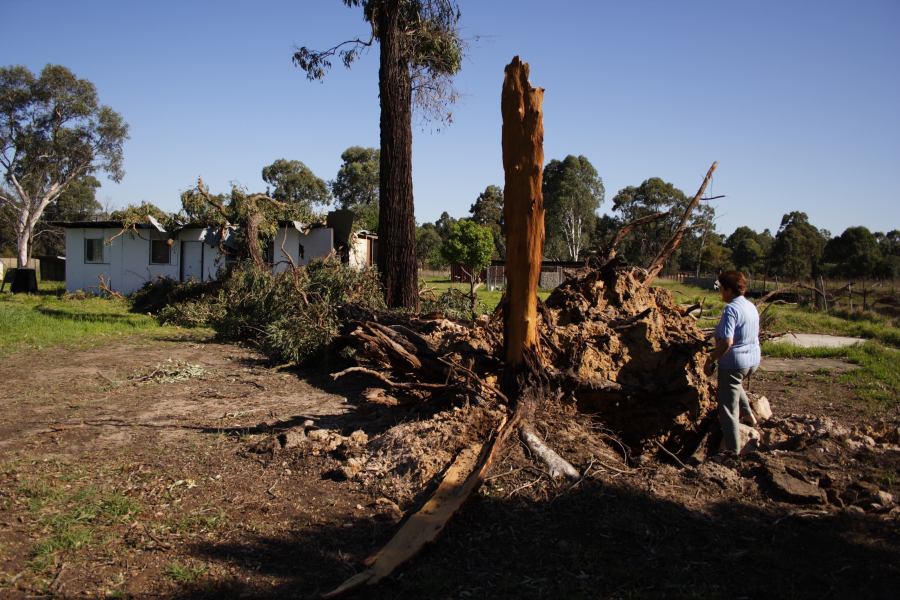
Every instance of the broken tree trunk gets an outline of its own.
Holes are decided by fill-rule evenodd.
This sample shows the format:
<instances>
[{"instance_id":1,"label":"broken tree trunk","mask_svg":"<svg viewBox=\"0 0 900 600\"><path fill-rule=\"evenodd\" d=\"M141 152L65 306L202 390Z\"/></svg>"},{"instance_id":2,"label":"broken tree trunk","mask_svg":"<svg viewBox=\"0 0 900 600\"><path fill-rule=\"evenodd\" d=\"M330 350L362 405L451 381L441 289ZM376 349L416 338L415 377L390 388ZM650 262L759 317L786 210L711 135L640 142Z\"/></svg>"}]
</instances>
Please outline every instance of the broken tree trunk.
<instances>
[{"instance_id":1,"label":"broken tree trunk","mask_svg":"<svg viewBox=\"0 0 900 600\"><path fill-rule=\"evenodd\" d=\"M543 147L542 88L532 88L528 80L529 66L516 56L506 68L501 98L503 163L505 172L504 213L507 235L507 254L506 271L507 285L504 315L504 351L505 365L502 388L513 402L521 393L521 376L526 370L526 354L534 355L538 345L537 312L537 288L540 276L544 238L544 212L542 190Z\"/></svg>"},{"instance_id":2,"label":"broken tree trunk","mask_svg":"<svg viewBox=\"0 0 900 600\"><path fill-rule=\"evenodd\" d=\"M717 167L717 161L714 161L704 179L697 193L686 208L679 225L672 237L670 238L651 263L647 270L648 272L644 282L645 286L650 284L662 269L665 264L680 244L687 228L690 215L699 203Z\"/></svg>"}]
</instances>

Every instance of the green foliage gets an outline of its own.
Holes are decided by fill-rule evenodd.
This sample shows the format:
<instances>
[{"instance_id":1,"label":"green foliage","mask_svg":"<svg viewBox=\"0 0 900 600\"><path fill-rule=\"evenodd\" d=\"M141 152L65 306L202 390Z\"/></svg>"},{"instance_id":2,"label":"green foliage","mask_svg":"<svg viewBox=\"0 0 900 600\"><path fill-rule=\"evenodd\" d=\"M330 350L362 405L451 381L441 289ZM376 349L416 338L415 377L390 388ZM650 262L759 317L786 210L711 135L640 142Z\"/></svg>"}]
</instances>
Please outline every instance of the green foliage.
<instances>
[{"instance_id":1,"label":"green foliage","mask_svg":"<svg viewBox=\"0 0 900 600\"><path fill-rule=\"evenodd\" d=\"M885 258L882 249L874 235L865 227L849 227L839 236L831 239L825 244L823 260L833 265L831 270L832 274L847 277L871 278L876 275L879 266Z\"/></svg>"},{"instance_id":2,"label":"green foliage","mask_svg":"<svg viewBox=\"0 0 900 600\"><path fill-rule=\"evenodd\" d=\"M656 213L670 212L668 217L638 228L623 242L619 249L619 254L632 264L647 267L673 233L690 199L680 190L673 185L659 178L650 178L637 187L629 186L619 191L613 199L613 209L622 225L637 219Z\"/></svg>"},{"instance_id":3,"label":"green foliage","mask_svg":"<svg viewBox=\"0 0 900 600\"><path fill-rule=\"evenodd\" d=\"M783 216L780 227L776 235L771 254L771 260L775 273L793 279L799 279L818 274L819 263L823 253L826 241L826 237L817 229L809 223L807 215L803 212L795 211Z\"/></svg>"},{"instance_id":4,"label":"green foliage","mask_svg":"<svg viewBox=\"0 0 900 600\"><path fill-rule=\"evenodd\" d=\"M430 223L426 223L416 228L416 249L417 257L420 267L426 268L438 269L446 267L447 263L440 251L443 241L434 224Z\"/></svg>"},{"instance_id":5,"label":"green foliage","mask_svg":"<svg viewBox=\"0 0 900 600\"><path fill-rule=\"evenodd\" d=\"M499 186L489 184L470 207L471 220L490 229L492 234L496 250L495 258L502 259L506 257L505 242L503 191Z\"/></svg>"},{"instance_id":6,"label":"green foliage","mask_svg":"<svg viewBox=\"0 0 900 600\"><path fill-rule=\"evenodd\" d=\"M370 270L358 271L332 258L314 261L306 266L276 274L246 265L236 268L224 284L218 299L220 309L214 311L210 324L222 338L254 343L275 361L302 364L320 356L337 334L340 323L340 310L349 305L376 308L384 307L376 273Z\"/></svg>"},{"instance_id":7,"label":"green foliage","mask_svg":"<svg viewBox=\"0 0 900 600\"><path fill-rule=\"evenodd\" d=\"M262 179L272 188L272 192L266 191L273 199L289 204L295 210L301 213L312 213L314 205L327 205L330 201L330 193L325 181L319 178L301 161L293 160L279 159L262 169Z\"/></svg>"},{"instance_id":8,"label":"green foliage","mask_svg":"<svg viewBox=\"0 0 900 600\"><path fill-rule=\"evenodd\" d=\"M352 210L360 227L369 231L377 231L378 226L380 159L379 149L354 146L346 149L341 155L342 163L335 179L330 184L332 192L340 207Z\"/></svg>"},{"instance_id":9,"label":"green foliage","mask_svg":"<svg viewBox=\"0 0 900 600\"><path fill-rule=\"evenodd\" d=\"M170 278L160 278L146 283L129 297L133 312L156 315L160 324L188 327L204 327L215 318L220 307L217 296L222 284L217 281L200 282L192 280L185 282L178 282Z\"/></svg>"},{"instance_id":10,"label":"green foliage","mask_svg":"<svg viewBox=\"0 0 900 600\"><path fill-rule=\"evenodd\" d=\"M448 318L462 320L470 320L474 314L483 314L489 311L483 302L478 301L473 309L471 297L460 289L451 287L440 294L433 297L424 297L419 308L424 314L438 312Z\"/></svg>"},{"instance_id":11,"label":"green foliage","mask_svg":"<svg viewBox=\"0 0 900 600\"><path fill-rule=\"evenodd\" d=\"M605 191L603 183L596 170L586 157L569 155L561 161L553 159L544 167L543 186L544 207L546 211L545 224L546 237L544 250L545 256L559 260L566 259L575 261L579 260L584 250L590 243L589 237L595 226L596 212L604 198Z\"/></svg>"},{"instance_id":12,"label":"green foliage","mask_svg":"<svg viewBox=\"0 0 900 600\"><path fill-rule=\"evenodd\" d=\"M447 105L455 101L457 95L451 84L451 79L461 68L465 45L458 31L460 12L455 0L404 0L394 3L383 0L343 0L348 7L362 7L364 19L370 24L371 40L346 42L323 51L312 50L304 46L293 54L293 63L303 70L309 80L322 80L332 66L332 59L336 56L348 69L373 40L382 41L385 37L398 40L397 56L392 58L402 61L412 82L413 102L422 110L425 117L451 121L451 115L445 111Z\"/></svg>"},{"instance_id":13,"label":"green foliage","mask_svg":"<svg viewBox=\"0 0 900 600\"><path fill-rule=\"evenodd\" d=\"M47 206L75 182L97 172L105 172L117 183L123 176L123 145L128 136L128 128L121 116L110 108L100 104L94 85L87 80L78 78L66 68L58 65L46 65L37 78L24 66L0 67L0 165L3 169L3 180L10 185L0 189L0 199L15 208L17 227L17 248L20 262L31 255L31 244L34 228Z\"/></svg>"},{"instance_id":14,"label":"green foliage","mask_svg":"<svg viewBox=\"0 0 900 600\"><path fill-rule=\"evenodd\" d=\"M174 215L168 213L151 203L147 202L143 202L139 205L130 205L124 208L111 212L109 216L110 220L123 222L123 229L132 229L138 225L144 225L148 223L148 217L152 217L158 221L167 231L171 231L176 225L176 219Z\"/></svg>"},{"instance_id":15,"label":"green foliage","mask_svg":"<svg viewBox=\"0 0 900 600\"><path fill-rule=\"evenodd\" d=\"M494 252L493 236L490 229L467 219L462 219L451 225L448 237L441 247L441 252L444 258L450 263L460 264L470 273L472 278L477 278L482 270L489 265Z\"/></svg>"}]
</instances>

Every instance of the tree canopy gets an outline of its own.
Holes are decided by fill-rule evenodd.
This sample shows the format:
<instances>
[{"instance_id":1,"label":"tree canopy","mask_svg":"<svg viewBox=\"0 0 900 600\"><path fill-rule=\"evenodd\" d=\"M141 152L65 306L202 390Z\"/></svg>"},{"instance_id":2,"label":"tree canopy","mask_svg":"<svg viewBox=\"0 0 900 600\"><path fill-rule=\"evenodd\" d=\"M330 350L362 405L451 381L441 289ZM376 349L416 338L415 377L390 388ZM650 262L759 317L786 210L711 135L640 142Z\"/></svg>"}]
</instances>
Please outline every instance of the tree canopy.
<instances>
[{"instance_id":1,"label":"tree canopy","mask_svg":"<svg viewBox=\"0 0 900 600\"><path fill-rule=\"evenodd\" d=\"M342 163L335 178L330 184L333 196L341 208L352 210L356 216L356 221L366 230L377 231L379 207L379 176L380 154L379 149L353 146L346 149L341 155Z\"/></svg>"},{"instance_id":2,"label":"tree canopy","mask_svg":"<svg viewBox=\"0 0 900 600\"><path fill-rule=\"evenodd\" d=\"M648 179L638 186L629 186L619 191L613 199L613 210L618 216L620 223L624 224L655 213L671 212L670 217L656 221L638 229L621 245L619 254L633 264L645 266L657 255L663 245L673 232L690 199L683 192L672 184L657 177Z\"/></svg>"},{"instance_id":3,"label":"tree canopy","mask_svg":"<svg viewBox=\"0 0 900 600\"><path fill-rule=\"evenodd\" d=\"M771 260L775 273L793 279L799 279L818 274L819 263L823 253L826 241L826 237L816 228L810 224L806 212L794 211L783 216L780 227L776 235L771 254Z\"/></svg>"},{"instance_id":4,"label":"tree canopy","mask_svg":"<svg viewBox=\"0 0 900 600\"><path fill-rule=\"evenodd\" d=\"M545 166L543 177L543 194L546 213L545 224L545 255L550 258L578 261L589 242L590 233L595 229L596 212L603 200L605 191L603 183L596 170L586 157L569 155L561 161L554 159Z\"/></svg>"},{"instance_id":5,"label":"tree canopy","mask_svg":"<svg viewBox=\"0 0 900 600\"><path fill-rule=\"evenodd\" d=\"M296 160L279 159L262 169L262 178L271 188L266 193L278 201L293 205L302 213L311 213L316 205L322 206L330 203L330 195L328 187L325 181L316 176L303 162Z\"/></svg>"},{"instance_id":6,"label":"tree canopy","mask_svg":"<svg viewBox=\"0 0 900 600\"><path fill-rule=\"evenodd\" d=\"M503 213L503 190L497 185L488 185L471 206L469 210L472 221L490 229L492 234L495 247L495 254L497 258L505 258L505 237Z\"/></svg>"},{"instance_id":7,"label":"tree canopy","mask_svg":"<svg viewBox=\"0 0 900 600\"><path fill-rule=\"evenodd\" d=\"M68 68L58 65L46 65L37 78L24 66L0 68L0 164L7 187L0 189L0 202L13 208L16 214L16 229L18 264L24 266L31 254L31 245L35 226L48 205L56 200L74 182L89 175L104 172L114 181L120 181L123 176L123 145L128 136L128 128L121 116L110 108L100 104L95 86L88 80L77 78Z\"/></svg>"},{"instance_id":8,"label":"tree canopy","mask_svg":"<svg viewBox=\"0 0 900 600\"><path fill-rule=\"evenodd\" d=\"M412 182L412 111L414 103L426 118L453 120L448 108L457 97L451 81L462 65L463 45L457 29L460 13L455 0L343 0L348 7L361 7L370 29L368 40L356 38L342 42L325 50L312 50L305 46L294 52L293 62L304 71L310 80L321 80L331 66L331 60L336 56L349 68L360 53L377 40L379 44L380 157L379 180L379 238L378 269L384 287L386 304L390 307L416 308L418 304L416 237Z\"/></svg>"}]
</instances>

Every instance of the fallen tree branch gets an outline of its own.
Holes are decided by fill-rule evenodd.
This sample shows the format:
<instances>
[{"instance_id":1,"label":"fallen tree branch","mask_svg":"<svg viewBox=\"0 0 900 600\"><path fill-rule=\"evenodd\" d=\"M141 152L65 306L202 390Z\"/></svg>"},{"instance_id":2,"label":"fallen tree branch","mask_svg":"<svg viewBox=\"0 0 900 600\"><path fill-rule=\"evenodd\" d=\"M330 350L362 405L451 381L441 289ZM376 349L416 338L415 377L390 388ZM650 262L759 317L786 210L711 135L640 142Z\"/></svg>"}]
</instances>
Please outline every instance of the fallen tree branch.
<instances>
[{"instance_id":1,"label":"fallen tree branch","mask_svg":"<svg viewBox=\"0 0 900 600\"><path fill-rule=\"evenodd\" d=\"M362 367L351 367L330 375L335 380L351 373L361 373L369 375L375 378L389 386L396 389L413 390L442 390L448 387L444 384L417 382L410 383L393 381L383 374L374 370Z\"/></svg>"},{"instance_id":2,"label":"fallen tree branch","mask_svg":"<svg viewBox=\"0 0 900 600\"><path fill-rule=\"evenodd\" d=\"M670 211L660 213L656 213L636 219L626 224L619 229L613 239L604 250L600 264L604 264L615 258L618 246L630 232L636 228L669 216L672 212Z\"/></svg>"},{"instance_id":3,"label":"fallen tree branch","mask_svg":"<svg viewBox=\"0 0 900 600\"><path fill-rule=\"evenodd\" d=\"M711 166L706 175L697 193L688 205L685 210L680 223L674 234L666 243L651 263L647 269L647 275L644 281L645 286L649 285L655 278L668 260L681 243L683 237L688 227L688 221L692 212L699 203L717 167L717 160Z\"/></svg>"},{"instance_id":4,"label":"fallen tree branch","mask_svg":"<svg viewBox=\"0 0 900 600\"><path fill-rule=\"evenodd\" d=\"M523 442L535 456L542 460L548 468L551 478L556 479L562 477L566 477L574 481L580 478L579 472L567 461L547 445L534 431L528 424L522 424L519 428L519 434Z\"/></svg>"}]
</instances>

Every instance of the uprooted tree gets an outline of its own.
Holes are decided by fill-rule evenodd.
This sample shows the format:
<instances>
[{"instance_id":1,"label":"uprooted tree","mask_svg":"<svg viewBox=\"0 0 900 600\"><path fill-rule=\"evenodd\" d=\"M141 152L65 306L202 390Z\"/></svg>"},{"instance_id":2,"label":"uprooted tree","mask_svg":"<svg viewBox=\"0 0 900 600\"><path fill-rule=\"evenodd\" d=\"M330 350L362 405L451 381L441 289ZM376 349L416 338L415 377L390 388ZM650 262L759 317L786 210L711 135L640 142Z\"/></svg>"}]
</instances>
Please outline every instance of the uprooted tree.
<instances>
[{"instance_id":1,"label":"uprooted tree","mask_svg":"<svg viewBox=\"0 0 900 600\"><path fill-rule=\"evenodd\" d=\"M501 105L503 117L504 217L507 228L506 293L502 302L502 320L495 318L460 326L445 319L381 313L349 321L343 340L352 347L356 365L333 375L337 378L353 373L373 377L404 402L464 398L486 408L497 419L487 440L460 451L431 500L402 526L390 542L366 561L367 568L325 597L337 596L362 585L370 585L385 577L437 535L466 498L479 486L498 451L514 431L553 477L579 478L579 471L554 451L552 433L542 440L531 425L549 402L561 401L599 416L633 452L650 456L663 449L667 456L688 455L704 445L705 435L711 426L712 384L703 371L707 341L692 317L677 305L668 291L652 287L653 279L678 246L717 164L712 165L696 196L675 217L679 225L673 236L663 243L647 269L627 266L616 256L616 247L634 229L670 215L646 215L624 227L595 266L573 274L540 305L536 293L544 242L542 182L543 147L542 90L530 87L527 66L516 57L506 69Z\"/></svg>"},{"instance_id":2,"label":"uprooted tree","mask_svg":"<svg viewBox=\"0 0 900 600\"><path fill-rule=\"evenodd\" d=\"M371 30L369 39L348 40L321 52L303 46L293 56L294 63L305 71L310 80L321 80L331 66L331 59L337 55L348 68L362 52L377 40L380 48L379 95L381 112L380 125L379 245L378 268L384 287L385 299L389 307L417 308L418 300L416 247L412 179L412 108L414 102L428 116L450 118L445 109L456 98L450 80L461 67L463 45L456 29L460 14L455 0L343 0L348 7L361 7Z\"/></svg>"}]
</instances>

